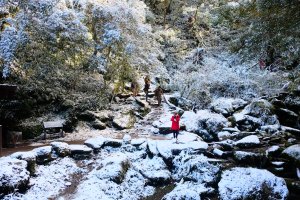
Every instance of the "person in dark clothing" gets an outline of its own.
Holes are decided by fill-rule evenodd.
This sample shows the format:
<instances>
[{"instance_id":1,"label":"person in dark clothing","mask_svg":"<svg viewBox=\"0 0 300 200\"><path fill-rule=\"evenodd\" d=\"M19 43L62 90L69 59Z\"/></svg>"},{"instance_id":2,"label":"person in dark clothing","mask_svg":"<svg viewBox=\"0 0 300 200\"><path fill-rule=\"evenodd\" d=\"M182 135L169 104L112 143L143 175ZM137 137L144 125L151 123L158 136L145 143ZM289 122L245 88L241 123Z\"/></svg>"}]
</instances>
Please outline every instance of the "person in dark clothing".
<instances>
[{"instance_id":1,"label":"person in dark clothing","mask_svg":"<svg viewBox=\"0 0 300 200\"><path fill-rule=\"evenodd\" d=\"M175 140L176 138L176 143L178 143L178 136L180 128L179 122L180 120L180 115L176 112L174 112L174 114L171 118L172 123L171 128L172 133L173 131L173 136Z\"/></svg>"},{"instance_id":2,"label":"person in dark clothing","mask_svg":"<svg viewBox=\"0 0 300 200\"><path fill-rule=\"evenodd\" d=\"M158 104L160 107L162 99L163 89L162 90L161 86L158 86L154 91L154 93L158 101Z\"/></svg>"},{"instance_id":3,"label":"person in dark clothing","mask_svg":"<svg viewBox=\"0 0 300 200\"><path fill-rule=\"evenodd\" d=\"M137 96L139 89L139 85L137 81L133 80L131 83L131 88L132 94L135 98Z\"/></svg>"},{"instance_id":4,"label":"person in dark clothing","mask_svg":"<svg viewBox=\"0 0 300 200\"><path fill-rule=\"evenodd\" d=\"M144 89L143 89L146 95L146 101L148 101L148 95L150 87L150 79L149 75L147 75L144 80L145 84Z\"/></svg>"}]
</instances>

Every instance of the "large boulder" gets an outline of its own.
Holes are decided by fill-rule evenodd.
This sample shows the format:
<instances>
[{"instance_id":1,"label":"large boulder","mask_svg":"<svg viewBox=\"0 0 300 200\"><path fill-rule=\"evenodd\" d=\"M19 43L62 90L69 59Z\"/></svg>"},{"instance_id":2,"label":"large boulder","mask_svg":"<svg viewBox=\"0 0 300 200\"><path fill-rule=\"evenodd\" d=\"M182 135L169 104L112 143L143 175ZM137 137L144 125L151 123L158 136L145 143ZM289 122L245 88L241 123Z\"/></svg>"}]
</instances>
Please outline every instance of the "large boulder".
<instances>
[{"instance_id":1,"label":"large boulder","mask_svg":"<svg viewBox=\"0 0 300 200\"><path fill-rule=\"evenodd\" d=\"M299 128L300 126L300 122L299 124L300 119L299 115L296 113L288 109L284 108L279 108L275 110L275 112L277 115L279 120L282 125L289 126L295 128Z\"/></svg>"},{"instance_id":2,"label":"large boulder","mask_svg":"<svg viewBox=\"0 0 300 200\"><path fill-rule=\"evenodd\" d=\"M56 153L59 156L63 157L67 156L71 154L71 151L68 144L64 142L52 142L51 144L52 148Z\"/></svg>"},{"instance_id":3,"label":"large boulder","mask_svg":"<svg viewBox=\"0 0 300 200\"><path fill-rule=\"evenodd\" d=\"M219 114L213 113L207 110L201 110L197 112L197 114L199 117L199 121L201 129L206 129L209 133L215 135L213 136L217 137L217 133L221 131L223 128L228 126L228 121L223 115Z\"/></svg>"},{"instance_id":4,"label":"large boulder","mask_svg":"<svg viewBox=\"0 0 300 200\"><path fill-rule=\"evenodd\" d=\"M15 158L21 160L23 160L27 162L27 169L30 173L30 175L34 175L36 170L35 171L36 163L36 156L37 156L35 152L33 151L29 151L27 152L16 152L10 155L11 158Z\"/></svg>"},{"instance_id":5,"label":"large boulder","mask_svg":"<svg viewBox=\"0 0 300 200\"><path fill-rule=\"evenodd\" d=\"M259 127L265 125L272 125L279 124L279 122L276 115L275 114L273 105L267 101L263 99L257 99L259 100L254 100L248 105L240 112L234 114L233 117L234 121L237 125L240 130L253 131Z\"/></svg>"},{"instance_id":6,"label":"large boulder","mask_svg":"<svg viewBox=\"0 0 300 200\"><path fill-rule=\"evenodd\" d=\"M185 126L187 131L194 132L201 135L200 136L204 138L205 140L205 136L203 137L203 131L207 131L208 134L205 135L210 135L217 137L217 133L221 131L223 128L229 126L228 121L224 116L220 114L214 113L208 110L200 110L196 113L194 113L190 111L186 112L182 115L182 122Z\"/></svg>"},{"instance_id":7,"label":"large boulder","mask_svg":"<svg viewBox=\"0 0 300 200\"><path fill-rule=\"evenodd\" d=\"M300 144L295 144L297 145L293 145L285 149L282 153L282 154L290 159L296 163L300 166Z\"/></svg>"},{"instance_id":8,"label":"large boulder","mask_svg":"<svg viewBox=\"0 0 300 200\"><path fill-rule=\"evenodd\" d=\"M52 155L52 147L50 146L43 146L45 147L41 147L34 149L33 150L33 151L36 155L36 160L37 164L43 164L47 162L49 162L55 159L54 158Z\"/></svg>"},{"instance_id":9,"label":"large boulder","mask_svg":"<svg viewBox=\"0 0 300 200\"><path fill-rule=\"evenodd\" d=\"M160 185L164 185L168 184L171 180L171 173L168 169L167 166L161 157L155 156L151 159L149 158L140 160L139 162L135 162L133 165L135 169L139 171L149 182L149 185L153 185L155 186Z\"/></svg>"},{"instance_id":10,"label":"large boulder","mask_svg":"<svg viewBox=\"0 0 300 200\"><path fill-rule=\"evenodd\" d=\"M17 189L24 191L24 190L28 183L30 176L29 177L29 172L27 170L27 162L23 160L19 160L14 158L7 157L3 157L1 158L0 159L0 194L3 193L7 194L5 193L14 192L16 188Z\"/></svg>"},{"instance_id":11,"label":"large boulder","mask_svg":"<svg viewBox=\"0 0 300 200\"><path fill-rule=\"evenodd\" d=\"M102 148L105 143L106 140L107 139L102 136L99 136L99 137L87 139L87 140L83 143L87 146L95 150L96 151L97 151L101 148Z\"/></svg>"},{"instance_id":12,"label":"large boulder","mask_svg":"<svg viewBox=\"0 0 300 200\"><path fill-rule=\"evenodd\" d=\"M129 161L126 155L122 153L116 153L105 159L100 163L100 166L101 168L95 172L96 177L102 180L102 179L106 179L114 182L119 184L120 183L122 182L124 178L129 167Z\"/></svg>"},{"instance_id":13,"label":"large boulder","mask_svg":"<svg viewBox=\"0 0 300 200\"><path fill-rule=\"evenodd\" d=\"M217 182L219 171L220 173L220 168L217 166L210 163L209 164L208 158L202 155L190 155L186 152L182 151L179 155L174 158L173 163L173 179L178 181L182 179L183 177L183 179L199 183L208 184L212 185L213 184Z\"/></svg>"},{"instance_id":14,"label":"large boulder","mask_svg":"<svg viewBox=\"0 0 300 200\"><path fill-rule=\"evenodd\" d=\"M95 121L91 122L91 126L95 129L102 130L106 129L106 124L103 122L97 119Z\"/></svg>"},{"instance_id":15,"label":"large boulder","mask_svg":"<svg viewBox=\"0 0 300 200\"><path fill-rule=\"evenodd\" d=\"M242 108L247 105L247 102L241 99L225 98L217 98L219 99L215 99L210 105L210 107L214 112L222 114L225 116L228 116L237 110Z\"/></svg>"},{"instance_id":16,"label":"large boulder","mask_svg":"<svg viewBox=\"0 0 300 200\"><path fill-rule=\"evenodd\" d=\"M285 180L283 178L277 177L267 170L263 170L254 168L243 168L238 167L228 170L224 171L222 174L221 180L218 185L219 187L219 196L221 200L229 200L252 199L287 199L289 191L288 191Z\"/></svg>"},{"instance_id":17,"label":"large boulder","mask_svg":"<svg viewBox=\"0 0 300 200\"><path fill-rule=\"evenodd\" d=\"M248 166L259 167L263 167L267 165L268 164L268 160L266 156L262 153L257 153L241 151L235 151L234 154L234 159L239 165Z\"/></svg>"},{"instance_id":18,"label":"large boulder","mask_svg":"<svg viewBox=\"0 0 300 200\"><path fill-rule=\"evenodd\" d=\"M127 114L123 114L119 113L116 117L115 116L113 120L113 124L117 129L121 130L125 129L129 129L129 128L133 127L134 124L136 119L135 118L132 114L128 113Z\"/></svg>"},{"instance_id":19,"label":"large boulder","mask_svg":"<svg viewBox=\"0 0 300 200\"><path fill-rule=\"evenodd\" d=\"M88 147L89 146L84 145L80 145L72 144L74 145L69 145L70 150L71 152L71 156L74 158L78 159L90 157L92 152L93 152L93 149Z\"/></svg>"},{"instance_id":20,"label":"large boulder","mask_svg":"<svg viewBox=\"0 0 300 200\"><path fill-rule=\"evenodd\" d=\"M181 151L186 150L191 150L200 152L204 152L208 147L208 145L206 142L200 141L194 141L185 143L181 143L177 144L170 140L160 140L162 141L157 141L157 143L156 147L160 155L165 159L169 161L171 161L174 156L179 154Z\"/></svg>"},{"instance_id":21,"label":"large boulder","mask_svg":"<svg viewBox=\"0 0 300 200\"><path fill-rule=\"evenodd\" d=\"M264 116L273 115L274 113L274 108L272 104L266 100L262 99L257 99L259 100L253 100L249 105L245 107L244 111L249 115L256 117L260 117L266 115Z\"/></svg>"},{"instance_id":22,"label":"large boulder","mask_svg":"<svg viewBox=\"0 0 300 200\"><path fill-rule=\"evenodd\" d=\"M104 146L117 147L123 146L122 145L123 141L121 139L107 138L106 139L104 143Z\"/></svg>"}]
</instances>

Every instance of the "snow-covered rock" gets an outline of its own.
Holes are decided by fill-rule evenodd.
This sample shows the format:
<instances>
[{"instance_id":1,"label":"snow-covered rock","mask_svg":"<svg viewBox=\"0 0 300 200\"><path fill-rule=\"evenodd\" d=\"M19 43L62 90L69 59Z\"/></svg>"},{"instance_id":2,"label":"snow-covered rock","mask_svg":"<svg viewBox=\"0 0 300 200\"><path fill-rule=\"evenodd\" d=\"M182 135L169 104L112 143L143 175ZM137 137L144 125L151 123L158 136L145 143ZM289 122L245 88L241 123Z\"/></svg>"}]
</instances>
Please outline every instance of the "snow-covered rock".
<instances>
[{"instance_id":1,"label":"snow-covered rock","mask_svg":"<svg viewBox=\"0 0 300 200\"><path fill-rule=\"evenodd\" d=\"M139 138L137 139L132 139L131 141L131 145L135 146L139 146L147 141L146 140L145 138Z\"/></svg>"},{"instance_id":2,"label":"snow-covered rock","mask_svg":"<svg viewBox=\"0 0 300 200\"><path fill-rule=\"evenodd\" d=\"M269 133L269 134L273 134L279 131L281 126L279 125L281 124L276 124L272 125L265 125L260 127L259 129L262 131Z\"/></svg>"},{"instance_id":3,"label":"snow-covered rock","mask_svg":"<svg viewBox=\"0 0 300 200\"><path fill-rule=\"evenodd\" d=\"M36 163L36 156L37 156L35 152L33 151L29 151L27 152L16 152L10 155L11 158L15 158L21 160L23 160L27 162L27 169L30 173L30 175L34 175L36 170L35 171Z\"/></svg>"},{"instance_id":4,"label":"snow-covered rock","mask_svg":"<svg viewBox=\"0 0 300 200\"><path fill-rule=\"evenodd\" d=\"M150 154L154 155L158 155L159 153L157 147L157 141L155 140L148 139L147 142L147 148Z\"/></svg>"},{"instance_id":5,"label":"snow-covered rock","mask_svg":"<svg viewBox=\"0 0 300 200\"><path fill-rule=\"evenodd\" d=\"M229 170L224 171L222 174L221 180L218 185L219 187L219 195L221 200L228 200L251 199L281 199L283 200L287 198L289 192L287 188L286 184L283 178L277 177L270 172L266 170L257 169L253 168L243 168L237 167Z\"/></svg>"},{"instance_id":6,"label":"snow-covered rock","mask_svg":"<svg viewBox=\"0 0 300 200\"><path fill-rule=\"evenodd\" d=\"M208 148L208 144L206 142L200 141L194 141L186 143L181 143L177 144L170 140L160 140L162 141L157 141L157 149L160 155L164 158L168 160L171 160L174 155L178 155L181 151L189 149L195 151L203 151L207 149Z\"/></svg>"},{"instance_id":7,"label":"snow-covered rock","mask_svg":"<svg viewBox=\"0 0 300 200\"><path fill-rule=\"evenodd\" d=\"M13 191L16 189L23 189L27 186L30 176L29 177L29 172L27 170L27 162L23 160L19 160L14 158L7 157L3 157L1 158L0 159L0 194L3 193L8 193L9 191Z\"/></svg>"},{"instance_id":8,"label":"snow-covered rock","mask_svg":"<svg viewBox=\"0 0 300 200\"><path fill-rule=\"evenodd\" d=\"M125 176L124 181L120 184L110 181L106 179L100 179L96 176L98 172L94 170L87 176L86 180L80 183L77 190L71 199L78 200L100 199L115 200L126 200L130 199L135 200L142 199L153 194L155 192L155 188L151 186L146 185L147 181L140 173L130 168L127 172Z\"/></svg>"},{"instance_id":9,"label":"snow-covered rock","mask_svg":"<svg viewBox=\"0 0 300 200\"><path fill-rule=\"evenodd\" d=\"M223 129L223 128L228 126L228 121L223 115L215 113L213 113L208 110L200 110L196 113L199 117L199 122L202 129L205 129L210 133L215 135Z\"/></svg>"},{"instance_id":10,"label":"snow-covered rock","mask_svg":"<svg viewBox=\"0 0 300 200\"><path fill-rule=\"evenodd\" d=\"M186 152L182 151L179 155L174 158L173 163L173 176L172 174L173 179L178 181L184 178L184 179L193 181L193 182L210 184L215 183L217 180L217 176L221 169L217 166L209 163L208 158L202 155L190 155Z\"/></svg>"},{"instance_id":11,"label":"snow-covered rock","mask_svg":"<svg viewBox=\"0 0 300 200\"><path fill-rule=\"evenodd\" d=\"M52 147L50 146L43 146L45 147L41 147L33 149L33 152L36 153L36 160L37 164L42 164L46 162L52 161L54 159L52 155Z\"/></svg>"},{"instance_id":12,"label":"snow-covered rock","mask_svg":"<svg viewBox=\"0 0 300 200\"><path fill-rule=\"evenodd\" d=\"M190 132L184 131L180 131L178 137L178 141L181 143L186 143L194 141L202 141L202 138L196 134ZM173 133L169 134L168 135L167 133L166 138L171 139L173 139Z\"/></svg>"},{"instance_id":13,"label":"snow-covered rock","mask_svg":"<svg viewBox=\"0 0 300 200\"><path fill-rule=\"evenodd\" d=\"M279 146L275 145L272 146L266 150L266 155L269 156L276 156L280 154L281 152L281 148Z\"/></svg>"},{"instance_id":14,"label":"snow-covered rock","mask_svg":"<svg viewBox=\"0 0 300 200\"><path fill-rule=\"evenodd\" d=\"M239 109L242 108L247 105L247 102L241 99L225 98L219 98L215 100L210 104L210 108L215 112L222 114L226 116L230 115L230 114Z\"/></svg>"},{"instance_id":15,"label":"snow-covered rock","mask_svg":"<svg viewBox=\"0 0 300 200\"><path fill-rule=\"evenodd\" d=\"M131 141L131 136L127 134L125 134L123 138L124 145L125 144L129 144Z\"/></svg>"},{"instance_id":16,"label":"snow-covered rock","mask_svg":"<svg viewBox=\"0 0 300 200\"><path fill-rule=\"evenodd\" d=\"M223 140L228 138L232 138L230 137L235 136L239 134L239 132L233 132L225 131L221 131L220 133L219 131L217 135L219 140Z\"/></svg>"},{"instance_id":17,"label":"snow-covered rock","mask_svg":"<svg viewBox=\"0 0 300 200\"><path fill-rule=\"evenodd\" d=\"M57 197L63 189L67 188L70 182L72 183L72 176L81 174L85 171L78 167L73 159L66 157L64 158L59 158L56 160L49 163L49 165L41 165L37 166L36 175L30 179L30 184L29 182L30 187L24 195L22 199L28 200L31 199L52 199Z\"/></svg>"},{"instance_id":18,"label":"snow-covered rock","mask_svg":"<svg viewBox=\"0 0 300 200\"><path fill-rule=\"evenodd\" d=\"M106 124L101 121L97 119L95 121L91 122L92 127L95 129L102 130L106 129Z\"/></svg>"},{"instance_id":19,"label":"snow-covered rock","mask_svg":"<svg viewBox=\"0 0 300 200\"><path fill-rule=\"evenodd\" d=\"M181 122L185 125L187 131L192 132L197 132L199 128L199 124L198 115L192 111L185 111L181 118Z\"/></svg>"},{"instance_id":20,"label":"snow-covered rock","mask_svg":"<svg viewBox=\"0 0 300 200\"><path fill-rule=\"evenodd\" d=\"M171 180L171 173L168 169L162 158L157 156L155 156L151 159L149 158L140 160L139 162L133 163L134 168L138 171L147 179L148 179L150 185L163 185L168 184Z\"/></svg>"},{"instance_id":21,"label":"snow-covered rock","mask_svg":"<svg viewBox=\"0 0 300 200\"><path fill-rule=\"evenodd\" d=\"M107 139L102 136L97 136L99 137L93 138L88 139L83 143L87 146L95 150L99 150L104 144L106 140Z\"/></svg>"},{"instance_id":22,"label":"snow-covered rock","mask_svg":"<svg viewBox=\"0 0 300 200\"><path fill-rule=\"evenodd\" d=\"M300 164L300 144L295 144L297 145L293 145L285 149L282 153L284 155L288 157L294 161Z\"/></svg>"},{"instance_id":23,"label":"snow-covered rock","mask_svg":"<svg viewBox=\"0 0 300 200\"><path fill-rule=\"evenodd\" d=\"M214 143L222 147L222 150L229 151L231 151L232 150L234 145L234 141L229 139L225 140L218 142L216 142Z\"/></svg>"},{"instance_id":24,"label":"snow-covered rock","mask_svg":"<svg viewBox=\"0 0 300 200\"><path fill-rule=\"evenodd\" d=\"M267 164L268 160L266 156L264 154L258 153L249 152L241 151L235 151L234 154L234 159L240 164L252 166L256 166L261 167Z\"/></svg>"},{"instance_id":25,"label":"snow-covered rock","mask_svg":"<svg viewBox=\"0 0 300 200\"><path fill-rule=\"evenodd\" d=\"M113 125L117 128L121 130L125 129L129 129L129 128L133 127L134 121L135 123L135 117L130 114L119 114L115 117L114 117L113 121Z\"/></svg>"},{"instance_id":26,"label":"snow-covered rock","mask_svg":"<svg viewBox=\"0 0 300 200\"><path fill-rule=\"evenodd\" d=\"M69 145L69 146L71 153L73 156L78 154L79 155L88 155L92 153L93 149L90 148L85 145L80 145L72 144L74 145Z\"/></svg>"},{"instance_id":27,"label":"snow-covered rock","mask_svg":"<svg viewBox=\"0 0 300 200\"><path fill-rule=\"evenodd\" d=\"M222 157L224 154L225 153L221 150L217 148L214 148L213 153L215 155L219 157Z\"/></svg>"},{"instance_id":28,"label":"snow-covered rock","mask_svg":"<svg viewBox=\"0 0 300 200\"><path fill-rule=\"evenodd\" d=\"M259 100L253 100L249 105L245 107L244 112L245 110L246 114L256 117L260 117L266 115L273 115L274 113L274 108L272 104L266 100L262 99L257 99Z\"/></svg>"},{"instance_id":29,"label":"snow-covered rock","mask_svg":"<svg viewBox=\"0 0 300 200\"><path fill-rule=\"evenodd\" d=\"M261 99L257 99L259 100L254 100L248 105L240 112L236 113L233 115L234 121L238 124L238 128L241 130L245 130L252 131L261 126L268 125L277 125L280 123L279 122L276 115L274 115L274 109L272 105L268 101Z\"/></svg>"},{"instance_id":30,"label":"snow-covered rock","mask_svg":"<svg viewBox=\"0 0 300 200\"><path fill-rule=\"evenodd\" d=\"M116 153L105 159L101 162L101 166L103 166L103 167L96 171L95 175L100 179L106 179L114 182L119 184L120 183L122 182L128 169L129 165L129 161L126 155L122 153Z\"/></svg>"},{"instance_id":31,"label":"snow-covered rock","mask_svg":"<svg viewBox=\"0 0 300 200\"><path fill-rule=\"evenodd\" d=\"M51 144L52 148L56 153L58 155L62 157L64 157L70 155L71 152L68 144L64 142L52 142Z\"/></svg>"},{"instance_id":32,"label":"snow-covered rock","mask_svg":"<svg viewBox=\"0 0 300 200\"><path fill-rule=\"evenodd\" d=\"M37 156L36 152L32 151L27 151L29 152L16 152L10 155L11 158L15 158L21 160L30 161L34 161L36 160L36 156Z\"/></svg>"},{"instance_id":33,"label":"snow-covered rock","mask_svg":"<svg viewBox=\"0 0 300 200\"><path fill-rule=\"evenodd\" d=\"M260 143L259 138L255 135L252 135L245 137L240 140L236 141L234 144L239 147L242 148L249 148L258 146Z\"/></svg>"},{"instance_id":34,"label":"snow-covered rock","mask_svg":"<svg viewBox=\"0 0 300 200\"><path fill-rule=\"evenodd\" d=\"M105 143L104 141L104 146L117 147L123 146L122 145L123 141L120 139L106 138Z\"/></svg>"},{"instance_id":35,"label":"snow-covered rock","mask_svg":"<svg viewBox=\"0 0 300 200\"><path fill-rule=\"evenodd\" d=\"M194 182L188 181L186 182L177 184L175 188L169 193L165 195L162 199L163 200L199 200L201 199L200 196L202 194L210 193L212 190L212 188L207 187L203 184L196 183Z\"/></svg>"}]
</instances>

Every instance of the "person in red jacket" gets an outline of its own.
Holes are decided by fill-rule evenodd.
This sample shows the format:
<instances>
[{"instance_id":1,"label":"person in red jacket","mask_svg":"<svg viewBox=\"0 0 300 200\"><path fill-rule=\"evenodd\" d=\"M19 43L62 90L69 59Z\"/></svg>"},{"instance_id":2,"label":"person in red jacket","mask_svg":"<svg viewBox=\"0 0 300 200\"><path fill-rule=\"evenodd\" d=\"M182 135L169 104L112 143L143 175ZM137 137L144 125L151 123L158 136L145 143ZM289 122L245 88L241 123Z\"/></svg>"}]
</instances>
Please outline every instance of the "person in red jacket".
<instances>
[{"instance_id":1,"label":"person in red jacket","mask_svg":"<svg viewBox=\"0 0 300 200\"><path fill-rule=\"evenodd\" d=\"M179 121L180 121L180 117L178 113L175 111L173 116L171 118L172 123L171 130L172 130L174 139L176 139L176 142L178 142L178 136L180 128Z\"/></svg>"}]
</instances>

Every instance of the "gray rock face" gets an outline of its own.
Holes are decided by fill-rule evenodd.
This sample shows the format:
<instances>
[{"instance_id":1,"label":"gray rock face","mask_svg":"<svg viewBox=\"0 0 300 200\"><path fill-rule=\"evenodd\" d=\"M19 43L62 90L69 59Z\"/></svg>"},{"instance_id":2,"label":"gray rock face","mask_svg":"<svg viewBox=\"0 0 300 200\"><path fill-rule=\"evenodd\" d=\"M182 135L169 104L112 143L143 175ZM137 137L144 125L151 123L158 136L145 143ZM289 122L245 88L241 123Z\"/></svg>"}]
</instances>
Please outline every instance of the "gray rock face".
<instances>
[{"instance_id":1,"label":"gray rock face","mask_svg":"<svg viewBox=\"0 0 300 200\"><path fill-rule=\"evenodd\" d=\"M283 199L281 200L287 199L288 193L289 193L285 182L283 178L277 177L267 170L263 170L254 168L241 168L237 167L229 170L224 171L222 174L221 180L218 185L219 187L219 195L221 200L228 200L251 199Z\"/></svg>"},{"instance_id":2,"label":"gray rock face","mask_svg":"<svg viewBox=\"0 0 300 200\"><path fill-rule=\"evenodd\" d=\"M1 158L0 159L0 194L2 193L6 193L16 190L14 189L18 189L22 190L27 186L30 176L29 177L29 172L27 170L27 162L23 160L19 160L14 158L7 157L3 157Z\"/></svg>"}]
</instances>

